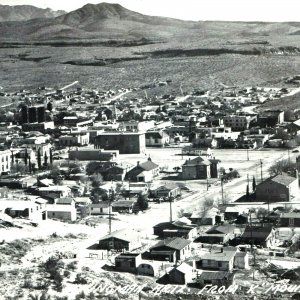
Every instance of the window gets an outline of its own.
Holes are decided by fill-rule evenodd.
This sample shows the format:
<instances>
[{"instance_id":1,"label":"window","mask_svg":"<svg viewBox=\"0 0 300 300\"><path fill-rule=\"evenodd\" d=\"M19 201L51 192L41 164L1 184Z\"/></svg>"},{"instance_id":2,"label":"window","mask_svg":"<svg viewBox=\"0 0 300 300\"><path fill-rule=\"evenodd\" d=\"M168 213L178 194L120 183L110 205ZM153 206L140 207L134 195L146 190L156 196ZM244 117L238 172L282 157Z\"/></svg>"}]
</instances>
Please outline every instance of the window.
<instances>
[{"instance_id":1,"label":"window","mask_svg":"<svg viewBox=\"0 0 300 300\"><path fill-rule=\"evenodd\" d=\"M289 226L294 226L294 218L289 218Z\"/></svg>"},{"instance_id":2,"label":"window","mask_svg":"<svg viewBox=\"0 0 300 300\"><path fill-rule=\"evenodd\" d=\"M55 213L53 211L52 216L55 216Z\"/></svg>"}]
</instances>

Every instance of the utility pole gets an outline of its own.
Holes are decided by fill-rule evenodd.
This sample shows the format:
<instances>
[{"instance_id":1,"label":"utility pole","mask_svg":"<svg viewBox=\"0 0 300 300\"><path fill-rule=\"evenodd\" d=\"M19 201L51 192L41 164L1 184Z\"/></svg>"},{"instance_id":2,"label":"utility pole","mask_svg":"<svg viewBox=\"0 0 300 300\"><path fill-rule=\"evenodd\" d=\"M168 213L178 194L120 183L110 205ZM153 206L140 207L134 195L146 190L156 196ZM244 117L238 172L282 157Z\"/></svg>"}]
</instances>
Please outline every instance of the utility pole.
<instances>
[{"instance_id":1,"label":"utility pole","mask_svg":"<svg viewBox=\"0 0 300 300\"><path fill-rule=\"evenodd\" d=\"M247 150L247 161L249 161L249 149L247 147L246 152Z\"/></svg>"},{"instance_id":2,"label":"utility pole","mask_svg":"<svg viewBox=\"0 0 300 300\"><path fill-rule=\"evenodd\" d=\"M288 146L288 162L290 166L290 150Z\"/></svg>"},{"instance_id":3,"label":"utility pole","mask_svg":"<svg viewBox=\"0 0 300 300\"><path fill-rule=\"evenodd\" d=\"M111 202L112 198L111 200L112 196L112 189L111 191L111 195L109 195L109 234L111 234L111 226L112 228L111 224L112 226L111 221L112 221L111 214Z\"/></svg>"},{"instance_id":4,"label":"utility pole","mask_svg":"<svg viewBox=\"0 0 300 300\"><path fill-rule=\"evenodd\" d=\"M252 224L252 220L251 215L252 211L250 208L249 212L250 222L250 226L251 242L251 252L253 256L254 261L253 272L253 282L255 279L255 265L256 263L255 258L255 254L253 250L253 235Z\"/></svg>"},{"instance_id":5,"label":"utility pole","mask_svg":"<svg viewBox=\"0 0 300 300\"><path fill-rule=\"evenodd\" d=\"M172 223L172 198L170 195L169 199L170 209L170 223Z\"/></svg>"},{"instance_id":6,"label":"utility pole","mask_svg":"<svg viewBox=\"0 0 300 300\"><path fill-rule=\"evenodd\" d=\"M221 193L222 199L221 197L222 201L222 205L224 202L224 196L223 183L223 177L221 177Z\"/></svg>"},{"instance_id":7,"label":"utility pole","mask_svg":"<svg viewBox=\"0 0 300 300\"><path fill-rule=\"evenodd\" d=\"M261 174L261 183L263 180L263 169L262 168L263 164L262 160L260 160L260 164Z\"/></svg>"}]
</instances>

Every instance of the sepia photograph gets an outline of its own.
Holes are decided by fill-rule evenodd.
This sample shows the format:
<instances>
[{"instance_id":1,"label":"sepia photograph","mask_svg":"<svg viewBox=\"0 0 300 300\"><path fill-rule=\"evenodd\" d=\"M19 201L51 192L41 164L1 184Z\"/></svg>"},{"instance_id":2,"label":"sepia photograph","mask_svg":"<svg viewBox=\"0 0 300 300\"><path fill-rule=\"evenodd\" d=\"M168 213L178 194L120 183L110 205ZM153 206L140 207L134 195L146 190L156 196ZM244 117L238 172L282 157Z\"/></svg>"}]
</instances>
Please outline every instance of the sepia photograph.
<instances>
[{"instance_id":1,"label":"sepia photograph","mask_svg":"<svg viewBox=\"0 0 300 300\"><path fill-rule=\"evenodd\" d=\"M105 0L80 0L66 1L44 0L0 0L0 300L277 300L300 299L300 1L296 0Z\"/></svg>"}]
</instances>

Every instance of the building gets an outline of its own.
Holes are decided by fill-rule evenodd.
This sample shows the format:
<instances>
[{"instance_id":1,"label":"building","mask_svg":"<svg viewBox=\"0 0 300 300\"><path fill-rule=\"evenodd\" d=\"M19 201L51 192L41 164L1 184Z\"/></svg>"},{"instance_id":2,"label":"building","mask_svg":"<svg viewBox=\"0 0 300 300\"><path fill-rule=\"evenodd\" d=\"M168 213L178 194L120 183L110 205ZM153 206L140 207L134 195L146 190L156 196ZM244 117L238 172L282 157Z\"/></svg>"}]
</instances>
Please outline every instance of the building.
<instances>
[{"instance_id":1,"label":"building","mask_svg":"<svg viewBox=\"0 0 300 300\"><path fill-rule=\"evenodd\" d=\"M182 167L182 179L186 180L201 179L218 178L218 165L220 161L215 159L208 159L205 157L197 157L197 158L186 160Z\"/></svg>"},{"instance_id":2,"label":"building","mask_svg":"<svg viewBox=\"0 0 300 300\"><path fill-rule=\"evenodd\" d=\"M43 187L39 187L38 189L38 193L39 193L41 197L50 198L54 200L54 199L59 198L63 198L71 196L71 190L69 187L65 186L54 185L54 186Z\"/></svg>"},{"instance_id":3,"label":"building","mask_svg":"<svg viewBox=\"0 0 300 300\"><path fill-rule=\"evenodd\" d=\"M291 212L287 213L282 213L280 216L280 218L279 223L281 227L300 227L300 212Z\"/></svg>"},{"instance_id":4,"label":"building","mask_svg":"<svg viewBox=\"0 0 300 300\"><path fill-rule=\"evenodd\" d=\"M163 222L153 226L153 234L158 236L161 239L178 237L192 240L197 237L197 226L190 221L190 220L186 218L182 218L172 222Z\"/></svg>"},{"instance_id":5,"label":"building","mask_svg":"<svg viewBox=\"0 0 300 300\"><path fill-rule=\"evenodd\" d=\"M29 220L37 222L42 220L46 220L47 218L46 200L42 199L38 197L27 197L24 199L16 200L12 200L0 199L0 212L3 212L13 218L25 218Z\"/></svg>"},{"instance_id":6,"label":"building","mask_svg":"<svg viewBox=\"0 0 300 300\"><path fill-rule=\"evenodd\" d=\"M284 121L284 112L280 110L267 110L260 113L259 114L257 120L258 124L261 128L270 127L274 127L278 124L282 124Z\"/></svg>"},{"instance_id":7,"label":"building","mask_svg":"<svg viewBox=\"0 0 300 300\"><path fill-rule=\"evenodd\" d=\"M188 264L183 262L178 266L174 267L168 274L169 282L172 284L180 284L185 285L183 284L191 283L196 276L195 270L193 267Z\"/></svg>"},{"instance_id":8,"label":"building","mask_svg":"<svg viewBox=\"0 0 300 300\"><path fill-rule=\"evenodd\" d=\"M126 175L130 168L131 167L127 164L119 164L121 165L116 165L109 168L102 173L104 180L109 181L124 181Z\"/></svg>"},{"instance_id":9,"label":"building","mask_svg":"<svg viewBox=\"0 0 300 300\"><path fill-rule=\"evenodd\" d=\"M181 190L178 186L174 187L169 187L165 185L161 186L152 191L153 195L158 198L162 198L160 197L167 199L172 197L175 198L181 195Z\"/></svg>"},{"instance_id":10,"label":"building","mask_svg":"<svg viewBox=\"0 0 300 300\"><path fill-rule=\"evenodd\" d=\"M289 175L285 173L283 173L271 177L265 180L261 183L256 186L256 201L277 202L284 202L289 201L293 198L297 196L299 192L299 186L298 179Z\"/></svg>"},{"instance_id":11,"label":"building","mask_svg":"<svg viewBox=\"0 0 300 300\"><path fill-rule=\"evenodd\" d=\"M155 123L153 120L147 121L142 121L142 122L134 120L128 120L130 121L125 121L119 122L119 129L123 131L136 132L143 131L147 131L152 129L155 127Z\"/></svg>"},{"instance_id":12,"label":"building","mask_svg":"<svg viewBox=\"0 0 300 300\"><path fill-rule=\"evenodd\" d=\"M69 153L69 158L70 160L89 161L107 161L114 160L118 155L118 151L106 151L99 149L82 148L78 148L75 150L70 150Z\"/></svg>"},{"instance_id":13,"label":"building","mask_svg":"<svg viewBox=\"0 0 300 300\"><path fill-rule=\"evenodd\" d=\"M77 217L77 211L75 207L76 206L68 205L64 204L56 205L47 204L46 208L47 210L47 215L49 219L58 219L64 221L76 221Z\"/></svg>"},{"instance_id":14,"label":"building","mask_svg":"<svg viewBox=\"0 0 300 300\"><path fill-rule=\"evenodd\" d=\"M63 135L59 137L59 145L63 147L70 146L81 146L88 145L89 143L89 133L85 133L77 132L75 133L71 133L67 135Z\"/></svg>"},{"instance_id":15,"label":"building","mask_svg":"<svg viewBox=\"0 0 300 300\"><path fill-rule=\"evenodd\" d=\"M212 152L210 148L206 147L201 148L197 148L192 146L186 146L182 148L182 155L197 156L203 156L210 157L212 156Z\"/></svg>"},{"instance_id":16,"label":"building","mask_svg":"<svg viewBox=\"0 0 300 300\"><path fill-rule=\"evenodd\" d=\"M112 212L125 213L132 213L134 209L135 205L135 201L125 200L119 200L121 201L116 201L112 203Z\"/></svg>"},{"instance_id":17,"label":"building","mask_svg":"<svg viewBox=\"0 0 300 300\"><path fill-rule=\"evenodd\" d=\"M237 238L237 242L240 244L252 244L252 241L254 245L263 247L268 248L275 244L275 231L271 225L266 225L264 226L246 226L245 230L241 237Z\"/></svg>"},{"instance_id":18,"label":"building","mask_svg":"<svg viewBox=\"0 0 300 300\"><path fill-rule=\"evenodd\" d=\"M197 283L202 287L206 285L209 285L223 287L221 286L227 287L233 284L235 275L236 274L225 271L203 271L197 278Z\"/></svg>"},{"instance_id":19,"label":"building","mask_svg":"<svg viewBox=\"0 0 300 300\"><path fill-rule=\"evenodd\" d=\"M150 254L152 255L152 259L155 259L155 256L162 257L164 256L168 261L173 262L187 258L190 253L191 247L190 249L191 243L191 241L178 237L174 237L176 238L171 238L160 241L150 248Z\"/></svg>"},{"instance_id":20,"label":"building","mask_svg":"<svg viewBox=\"0 0 300 300\"><path fill-rule=\"evenodd\" d=\"M226 271L230 272L233 270L234 266L234 258L237 250L233 251L224 251L225 249L223 248L219 248L221 249L213 250L211 251L202 255L200 260L196 261L196 268L198 269L202 269L220 271Z\"/></svg>"},{"instance_id":21,"label":"building","mask_svg":"<svg viewBox=\"0 0 300 300\"><path fill-rule=\"evenodd\" d=\"M224 116L223 119L224 124L226 127L230 127L233 131L242 131L247 130L252 119L250 116L230 115L226 115L228 116Z\"/></svg>"},{"instance_id":22,"label":"building","mask_svg":"<svg viewBox=\"0 0 300 300\"><path fill-rule=\"evenodd\" d=\"M142 262L141 255L140 253L123 253L115 257L115 268L117 271L121 271L126 272L135 273L137 272L137 268L141 263Z\"/></svg>"},{"instance_id":23,"label":"building","mask_svg":"<svg viewBox=\"0 0 300 300\"><path fill-rule=\"evenodd\" d=\"M140 236L138 232L134 230L126 229L122 229L113 232L103 237L99 240L99 249L108 250L125 251L131 251L137 248L141 247Z\"/></svg>"},{"instance_id":24,"label":"building","mask_svg":"<svg viewBox=\"0 0 300 300\"><path fill-rule=\"evenodd\" d=\"M90 205L90 209L91 215L100 215L109 214L109 204L108 202L102 201L103 202L95 203Z\"/></svg>"},{"instance_id":25,"label":"building","mask_svg":"<svg viewBox=\"0 0 300 300\"><path fill-rule=\"evenodd\" d=\"M95 138L94 142L95 148L102 148L106 150L118 150L120 154L140 154L145 152L146 145L145 138L145 133L139 132L103 132Z\"/></svg>"},{"instance_id":26,"label":"building","mask_svg":"<svg viewBox=\"0 0 300 300\"><path fill-rule=\"evenodd\" d=\"M205 211L193 211L192 215L188 218L192 221L193 224L202 225L210 225L214 226L214 225L222 222L223 220L223 216L222 216L217 208L212 208L212 209Z\"/></svg>"},{"instance_id":27,"label":"building","mask_svg":"<svg viewBox=\"0 0 300 300\"><path fill-rule=\"evenodd\" d=\"M160 130L162 131L150 131L146 132L145 136L146 142L146 147L163 147L168 144L170 143L170 138L168 134L164 131Z\"/></svg>"},{"instance_id":28,"label":"building","mask_svg":"<svg viewBox=\"0 0 300 300\"><path fill-rule=\"evenodd\" d=\"M11 170L11 151L9 150L2 150L4 151L0 151L0 170L1 174L9 173Z\"/></svg>"},{"instance_id":29,"label":"building","mask_svg":"<svg viewBox=\"0 0 300 300\"><path fill-rule=\"evenodd\" d=\"M135 166L135 167L126 173L125 179L126 179L132 182L151 182L155 176L159 175L159 167L157 164L153 163L150 157L149 157L147 161L142 163L138 162L137 161L137 166Z\"/></svg>"}]
</instances>

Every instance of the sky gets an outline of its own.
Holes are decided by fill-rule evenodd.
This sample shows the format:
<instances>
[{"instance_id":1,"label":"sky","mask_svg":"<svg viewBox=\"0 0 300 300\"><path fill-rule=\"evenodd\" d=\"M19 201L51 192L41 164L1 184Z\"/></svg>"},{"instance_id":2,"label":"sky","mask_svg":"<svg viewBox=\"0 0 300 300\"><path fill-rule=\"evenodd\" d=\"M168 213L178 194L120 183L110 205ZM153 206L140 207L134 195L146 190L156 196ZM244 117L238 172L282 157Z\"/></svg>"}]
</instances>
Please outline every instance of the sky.
<instances>
[{"instance_id":1,"label":"sky","mask_svg":"<svg viewBox=\"0 0 300 300\"><path fill-rule=\"evenodd\" d=\"M176 18L186 20L213 20L236 21L274 21L278 22L291 21L300 21L300 0L107 0L103 1L99 0L0 0L0 4L7 5L22 5L26 4L44 8L48 7L57 10L71 11L81 7L88 3L96 4L101 2L118 3L127 8L134 11L149 15L162 16Z\"/></svg>"}]
</instances>

